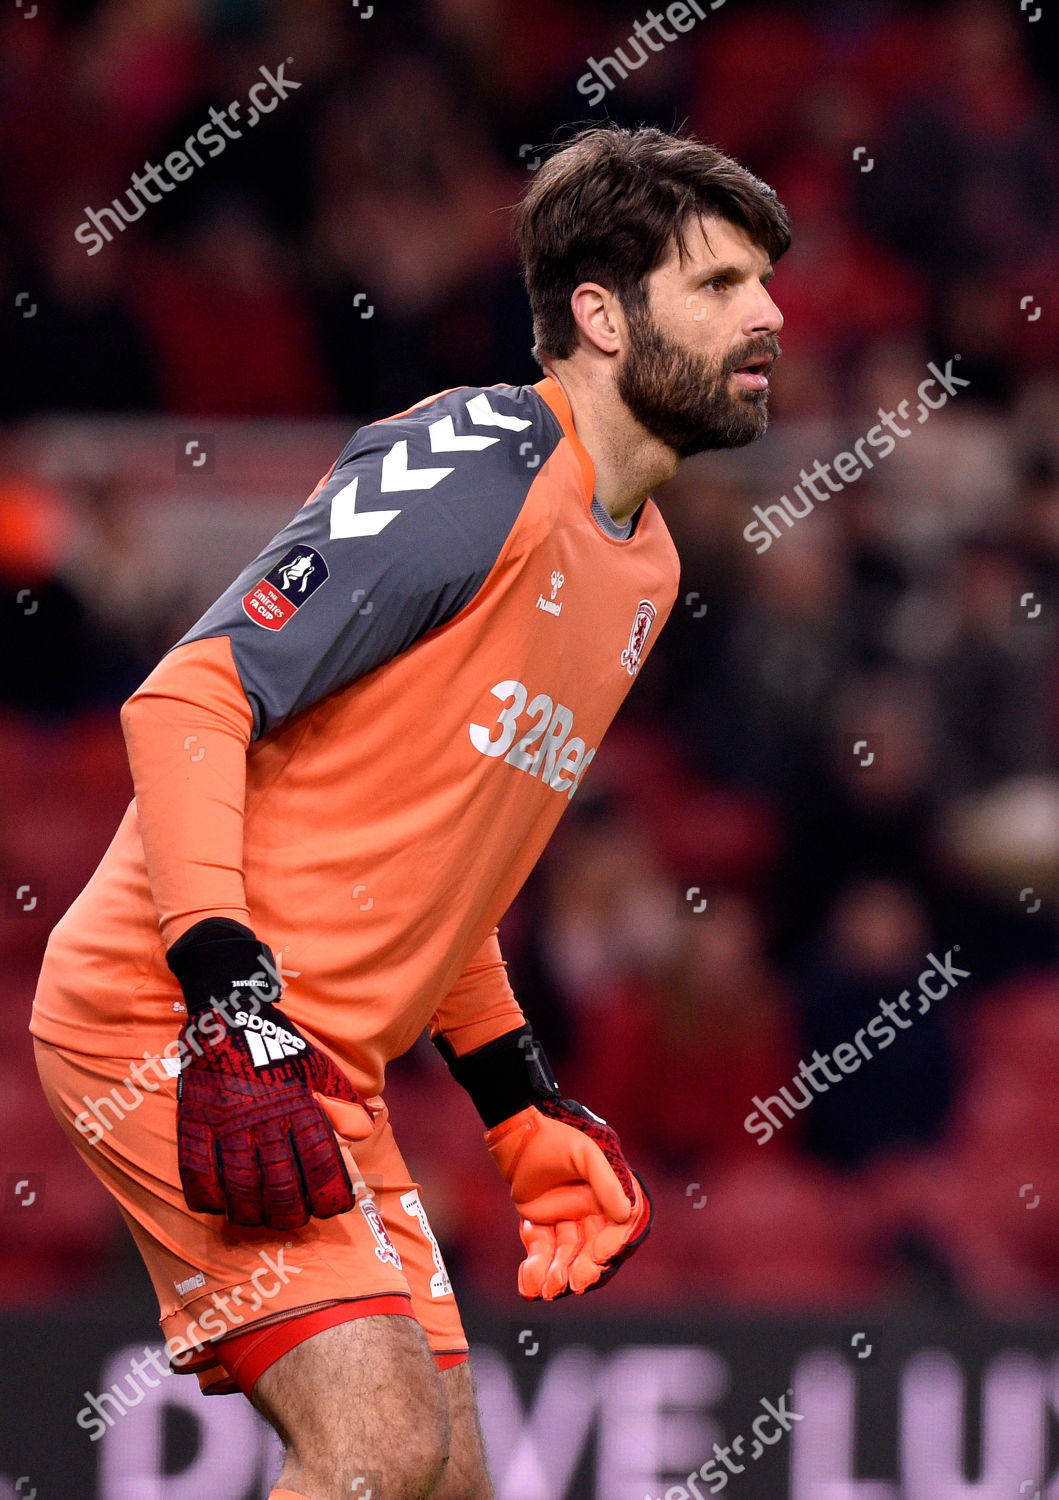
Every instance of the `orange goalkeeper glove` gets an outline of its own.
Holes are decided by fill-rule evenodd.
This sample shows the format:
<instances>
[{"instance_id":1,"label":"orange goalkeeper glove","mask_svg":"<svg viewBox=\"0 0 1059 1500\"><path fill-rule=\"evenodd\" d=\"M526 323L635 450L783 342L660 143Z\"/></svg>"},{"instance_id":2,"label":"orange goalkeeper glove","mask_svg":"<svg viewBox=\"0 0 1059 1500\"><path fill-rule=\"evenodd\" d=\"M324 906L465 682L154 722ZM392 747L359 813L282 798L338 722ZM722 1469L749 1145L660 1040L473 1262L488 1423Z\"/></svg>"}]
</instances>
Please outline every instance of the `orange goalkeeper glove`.
<instances>
[{"instance_id":1,"label":"orange goalkeeper glove","mask_svg":"<svg viewBox=\"0 0 1059 1500\"><path fill-rule=\"evenodd\" d=\"M654 1217L650 1197L624 1158L616 1131L576 1101L562 1099L550 1068L527 1025L459 1058L443 1038L435 1039L455 1078L466 1088L487 1127L486 1144L506 1181L521 1219L520 1233L527 1254L519 1269L518 1286L523 1298L550 1300L602 1286L645 1239Z\"/></svg>"}]
</instances>

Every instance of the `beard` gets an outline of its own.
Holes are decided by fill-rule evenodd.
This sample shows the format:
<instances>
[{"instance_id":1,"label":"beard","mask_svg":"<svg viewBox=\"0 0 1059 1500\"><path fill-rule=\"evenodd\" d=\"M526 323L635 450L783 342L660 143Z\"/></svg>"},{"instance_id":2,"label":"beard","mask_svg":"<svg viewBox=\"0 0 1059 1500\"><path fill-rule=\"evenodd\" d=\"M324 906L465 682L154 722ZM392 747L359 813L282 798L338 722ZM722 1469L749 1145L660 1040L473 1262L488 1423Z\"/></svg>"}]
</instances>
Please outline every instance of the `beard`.
<instances>
[{"instance_id":1,"label":"beard","mask_svg":"<svg viewBox=\"0 0 1059 1500\"><path fill-rule=\"evenodd\" d=\"M644 308L626 315L631 342L617 376L617 392L639 424L683 459L708 450L742 447L763 436L768 426L768 391L740 388L732 395L729 377L749 360L764 353L778 358L779 346L774 336L751 342L721 360L690 350L667 336Z\"/></svg>"}]
</instances>

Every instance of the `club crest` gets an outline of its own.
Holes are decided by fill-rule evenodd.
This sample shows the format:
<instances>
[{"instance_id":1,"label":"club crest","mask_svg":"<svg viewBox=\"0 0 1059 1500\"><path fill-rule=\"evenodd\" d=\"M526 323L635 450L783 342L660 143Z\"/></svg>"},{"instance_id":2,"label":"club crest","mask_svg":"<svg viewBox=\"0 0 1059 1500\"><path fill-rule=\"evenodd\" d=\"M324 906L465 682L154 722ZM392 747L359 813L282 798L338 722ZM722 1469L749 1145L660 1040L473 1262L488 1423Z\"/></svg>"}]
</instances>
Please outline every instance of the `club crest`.
<instances>
[{"instance_id":1,"label":"club crest","mask_svg":"<svg viewBox=\"0 0 1059 1500\"><path fill-rule=\"evenodd\" d=\"M651 601L644 599L638 603L627 647L621 654L621 662L630 676L634 676L639 668L649 634L657 613L656 607Z\"/></svg>"},{"instance_id":2,"label":"club crest","mask_svg":"<svg viewBox=\"0 0 1059 1500\"><path fill-rule=\"evenodd\" d=\"M398 1269L402 1269L401 1257L390 1237L381 1214L372 1197L364 1197L359 1200L359 1207L376 1241L375 1254L380 1261L391 1265Z\"/></svg>"}]
</instances>

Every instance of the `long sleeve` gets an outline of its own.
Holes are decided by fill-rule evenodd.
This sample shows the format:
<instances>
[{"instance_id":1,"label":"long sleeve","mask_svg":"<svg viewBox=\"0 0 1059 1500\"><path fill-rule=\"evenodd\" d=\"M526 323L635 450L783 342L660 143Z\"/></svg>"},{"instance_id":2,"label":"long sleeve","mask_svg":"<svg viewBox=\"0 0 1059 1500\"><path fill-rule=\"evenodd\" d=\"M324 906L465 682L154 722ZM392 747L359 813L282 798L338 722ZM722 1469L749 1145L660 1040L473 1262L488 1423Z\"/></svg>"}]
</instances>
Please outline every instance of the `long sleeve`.
<instances>
[{"instance_id":1,"label":"long sleeve","mask_svg":"<svg viewBox=\"0 0 1059 1500\"><path fill-rule=\"evenodd\" d=\"M429 1023L431 1037L443 1035L460 1057L523 1025L525 1018L511 988L499 945L497 929L494 927L480 949L448 992Z\"/></svg>"},{"instance_id":2,"label":"long sleeve","mask_svg":"<svg viewBox=\"0 0 1059 1500\"><path fill-rule=\"evenodd\" d=\"M243 881L242 853L247 751L254 718L234 665L229 639L221 637L181 645L168 654L124 705L121 716L134 784L138 819L150 882L163 936L168 946L194 923L206 917L228 917L251 925Z\"/></svg>"}]
</instances>

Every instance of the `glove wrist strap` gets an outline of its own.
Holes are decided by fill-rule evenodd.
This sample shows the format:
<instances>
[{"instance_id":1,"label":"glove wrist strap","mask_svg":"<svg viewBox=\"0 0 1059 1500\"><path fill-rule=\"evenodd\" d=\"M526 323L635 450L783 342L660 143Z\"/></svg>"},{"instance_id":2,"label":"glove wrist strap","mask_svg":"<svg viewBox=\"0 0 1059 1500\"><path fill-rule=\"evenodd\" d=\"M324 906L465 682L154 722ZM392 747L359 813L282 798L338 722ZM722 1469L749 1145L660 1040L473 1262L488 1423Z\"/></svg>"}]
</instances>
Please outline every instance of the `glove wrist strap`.
<instances>
[{"instance_id":1,"label":"glove wrist strap","mask_svg":"<svg viewBox=\"0 0 1059 1500\"><path fill-rule=\"evenodd\" d=\"M442 1034L434 1038L434 1043L456 1080L467 1091L486 1128L490 1129L528 1106L544 1100L559 1101L560 1091L550 1066L530 1026L526 1024L461 1057Z\"/></svg>"},{"instance_id":2,"label":"glove wrist strap","mask_svg":"<svg viewBox=\"0 0 1059 1500\"><path fill-rule=\"evenodd\" d=\"M175 941L166 956L168 965L181 985L189 1014L200 1014L216 1003L234 996L248 1001L254 996L260 1003L279 999L279 988L274 957L269 947L244 925L227 918L208 918L196 924Z\"/></svg>"}]
</instances>

